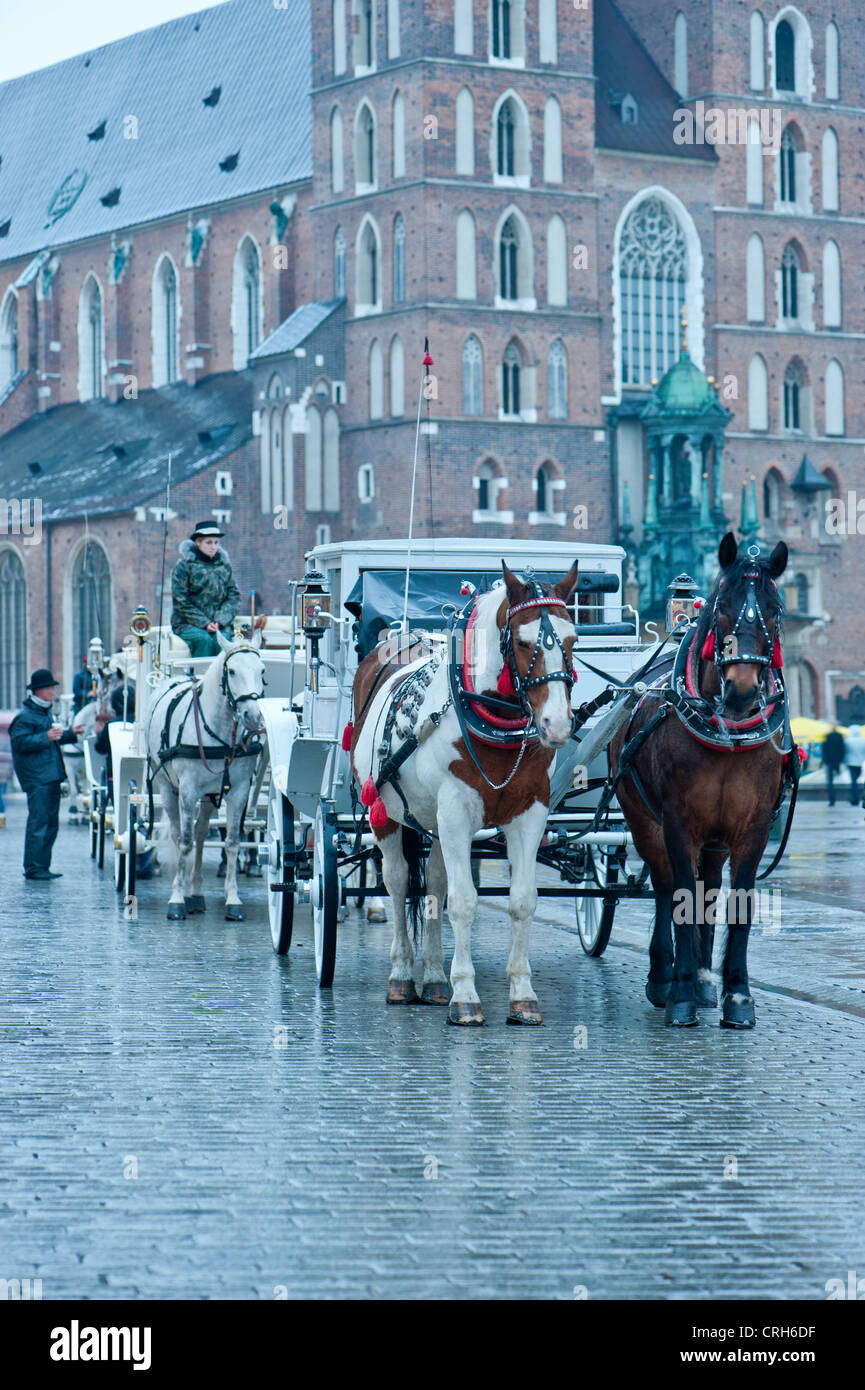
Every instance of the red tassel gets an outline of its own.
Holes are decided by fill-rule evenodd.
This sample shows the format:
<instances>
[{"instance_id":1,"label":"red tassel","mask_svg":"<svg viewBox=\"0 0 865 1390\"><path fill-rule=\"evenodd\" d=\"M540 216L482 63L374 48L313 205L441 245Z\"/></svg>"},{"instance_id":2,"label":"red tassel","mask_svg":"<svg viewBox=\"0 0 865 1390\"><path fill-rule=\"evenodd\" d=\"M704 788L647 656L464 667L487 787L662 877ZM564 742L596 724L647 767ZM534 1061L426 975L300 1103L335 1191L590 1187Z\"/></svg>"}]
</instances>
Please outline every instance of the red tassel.
<instances>
[{"instance_id":1,"label":"red tassel","mask_svg":"<svg viewBox=\"0 0 865 1390\"><path fill-rule=\"evenodd\" d=\"M506 662L498 679L497 684L497 691L504 696L513 696L515 693L510 665Z\"/></svg>"},{"instance_id":2,"label":"red tassel","mask_svg":"<svg viewBox=\"0 0 865 1390\"><path fill-rule=\"evenodd\" d=\"M381 797L377 797L372 806L369 813L369 822L371 827L376 828L380 828L387 824L388 818L388 814L385 805Z\"/></svg>"},{"instance_id":3,"label":"red tassel","mask_svg":"<svg viewBox=\"0 0 865 1390\"><path fill-rule=\"evenodd\" d=\"M714 660L715 654L715 640L714 633L710 632L706 638L701 651L701 658L705 661L710 661Z\"/></svg>"},{"instance_id":4,"label":"red tassel","mask_svg":"<svg viewBox=\"0 0 865 1390\"><path fill-rule=\"evenodd\" d=\"M363 784L361 791L361 803L365 806L371 806L376 801L378 794L376 783L370 775Z\"/></svg>"},{"instance_id":5,"label":"red tassel","mask_svg":"<svg viewBox=\"0 0 865 1390\"><path fill-rule=\"evenodd\" d=\"M351 746L354 732L354 725L350 720L345 726L342 737L342 747L343 751L349 751Z\"/></svg>"},{"instance_id":6,"label":"red tassel","mask_svg":"<svg viewBox=\"0 0 865 1390\"><path fill-rule=\"evenodd\" d=\"M780 638L776 635L774 642L771 663L771 669L781 669L783 666L783 658L780 641Z\"/></svg>"},{"instance_id":7,"label":"red tassel","mask_svg":"<svg viewBox=\"0 0 865 1390\"><path fill-rule=\"evenodd\" d=\"M577 683L579 678L577 669L575 665L571 667L572 669L573 680L575 684Z\"/></svg>"},{"instance_id":8,"label":"red tassel","mask_svg":"<svg viewBox=\"0 0 865 1390\"><path fill-rule=\"evenodd\" d=\"M802 747L798 745L797 750L801 763L803 764L807 761L808 755L807 751Z\"/></svg>"},{"instance_id":9,"label":"red tassel","mask_svg":"<svg viewBox=\"0 0 865 1390\"><path fill-rule=\"evenodd\" d=\"M428 367L434 365L434 361L431 356L428 350L427 350L424 356L422 365Z\"/></svg>"}]
</instances>

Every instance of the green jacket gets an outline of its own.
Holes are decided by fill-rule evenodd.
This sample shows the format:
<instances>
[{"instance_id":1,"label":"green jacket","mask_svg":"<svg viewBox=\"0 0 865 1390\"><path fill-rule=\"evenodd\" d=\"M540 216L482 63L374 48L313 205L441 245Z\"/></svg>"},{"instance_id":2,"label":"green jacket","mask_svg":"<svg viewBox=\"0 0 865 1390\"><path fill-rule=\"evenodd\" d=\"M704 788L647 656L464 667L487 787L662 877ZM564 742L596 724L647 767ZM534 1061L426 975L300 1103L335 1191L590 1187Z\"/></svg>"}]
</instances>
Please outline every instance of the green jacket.
<instances>
[{"instance_id":1,"label":"green jacket","mask_svg":"<svg viewBox=\"0 0 865 1390\"><path fill-rule=\"evenodd\" d=\"M203 559L191 540L185 540L180 547L181 558L172 573L172 593L173 607L170 626L177 634L190 627L205 628L208 622L215 621L221 629L228 630L241 605L241 595L234 580L229 558L221 546L212 560Z\"/></svg>"}]
</instances>

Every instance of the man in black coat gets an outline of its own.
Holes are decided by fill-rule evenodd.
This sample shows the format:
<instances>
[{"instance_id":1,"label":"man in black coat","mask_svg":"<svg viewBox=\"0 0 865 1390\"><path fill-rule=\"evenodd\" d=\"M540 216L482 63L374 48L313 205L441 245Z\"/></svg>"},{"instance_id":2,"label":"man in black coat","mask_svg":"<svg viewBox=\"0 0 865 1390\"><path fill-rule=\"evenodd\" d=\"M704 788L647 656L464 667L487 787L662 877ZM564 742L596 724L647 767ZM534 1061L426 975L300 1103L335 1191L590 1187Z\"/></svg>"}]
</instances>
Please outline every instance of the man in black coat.
<instances>
[{"instance_id":1,"label":"man in black coat","mask_svg":"<svg viewBox=\"0 0 865 1390\"><path fill-rule=\"evenodd\" d=\"M15 773L28 801L28 813L24 849L24 874L27 879L49 880L62 876L50 870L51 855L59 825L60 786L67 777L59 745L76 741L77 735L85 730L82 724L65 730L53 720L52 705L55 690L59 684L48 669L41 668L33 672L28 688L31 692L10 726L9 732Z\"/></svg>"},{"instance_id":2,"label":"man in black coat","mask_svg":"<svg viewBox=\"0 0 865 1390\"><path fill-rule=\"evenodd\" d=\"M835 798L834 781L845 761L846 743L836 724L824 740L822 747L822 761L827 773L828 797L828 806L834 806Z\"/></svg>"}]
</instances>

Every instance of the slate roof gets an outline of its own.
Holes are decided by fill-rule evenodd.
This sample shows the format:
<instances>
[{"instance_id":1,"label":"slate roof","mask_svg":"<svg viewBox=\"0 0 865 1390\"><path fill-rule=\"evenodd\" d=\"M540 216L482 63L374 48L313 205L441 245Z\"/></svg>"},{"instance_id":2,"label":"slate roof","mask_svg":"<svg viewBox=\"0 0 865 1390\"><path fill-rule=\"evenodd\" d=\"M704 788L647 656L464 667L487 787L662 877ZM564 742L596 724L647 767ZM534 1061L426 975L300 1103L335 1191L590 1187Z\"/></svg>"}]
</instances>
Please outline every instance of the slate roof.
<instances>
[{"instance_id":1,"label":"slate roof","mask_svg":"<svg viewBox=\"0 0 865 1390\"><path fill-rule=\"evenodd\" d=\"M596 147L716 162L718 157L712 145L681 145L674 143L675 111L683 106L682 100L657 66L612 0L596 0L594 15L594 41L596 90L595 113L595 143ZM629 92L638 103L638 122L631 124L622 123L620 105L611 105L611 94L620 99Z\"/></svg>"},{"instance_id":2,"label":"slate roof","mask_svg":"<svg viewBox=\"0 0 865 1390\"><path fill-rule=\"evenodd\" d=\"M346 302L345 297L341 296L327 301L319 301L299 306L277 329L264 340L251 356L252 361L273 357L292 351L299 346L328 318Z\"/></svg>"},{"instance_id":3,"label":"slate roof","mask_svg":"<svg viewBox=\"0 0 865 1390\"><path fill-rule=\"evenodd\" d=\"M41 498L44 521L120 513L164 495L168 451L172 452L172 483L174 487L233 452L252 437L251 421L253 402L252 373L248 371L213 375L193 387L181 383L141 393L137 400L111 403L104 399L62 405L34 417L0 438L0 497ZM29 465L40 463L40 472L34 473Z\"/></svg>"},{"instance_id":4,"label":"slate roof","mask_svg":"<svg viewBox=\"0 0 865 1390\"><path fill-rule=\"evenodd\" d=\"M11 218L8 234L0 239L0 263L43 249L155 220L164 216L307 179L312 176L311 99L311 29L309 0L287 0L286 10L260 0L231 0L161 25L0 85L0 229ZM51 200L71 175L70 192L86 176L82 191L68 211L48 227ZM124 138L124 117L137 116L138 139ZM239 153L234 171L222 172L220 163ZM119 188L117 203L107 207L99 200ZM88 139L106 122L103 138Z\"/></svg>"}]
</instances>

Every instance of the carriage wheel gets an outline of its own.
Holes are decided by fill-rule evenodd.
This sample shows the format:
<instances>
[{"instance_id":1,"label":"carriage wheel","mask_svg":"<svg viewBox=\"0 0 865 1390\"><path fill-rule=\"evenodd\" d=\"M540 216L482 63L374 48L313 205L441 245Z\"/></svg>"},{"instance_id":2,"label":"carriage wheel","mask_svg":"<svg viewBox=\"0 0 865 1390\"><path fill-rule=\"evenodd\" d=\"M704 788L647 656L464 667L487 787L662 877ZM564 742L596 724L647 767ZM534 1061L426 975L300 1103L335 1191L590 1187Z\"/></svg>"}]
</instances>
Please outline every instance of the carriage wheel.
<instances>
[{"instance_id":1,"label":"carriage wheel","mask_svg":"<svg viewBox=\"0 0 865 1390\"><path fill-rule=\"evenodd\" d=\"M614 885L618 877L618 867L614 860L596 854L592 846L585 845L586 859L584 876L576 887L575 906L578 932L584 951L592 957L601 957L610 939L617 902L606 904L601 897L580 897L580 888L597 888L594 866L599 868L598 878L606 885ZM606 862L606 876L603 870Z\"/></svg>"},{"instance_id":2,"label":"carriage wheel","mask_svg":"<svg viewBox=\"0 0 865 1390\"><path fill-rule=\"evenodd\" d=\"M320 987L327 988L332 985L335 962L339 897L339 881L336 850L333 844L333 825L318 805L315 818L313 845L313 875L311 884L316 970Z\"/></svg>"},{"instance_id":3,"label":"carriage wheel","mask_svg":"<svg viewBox=\"0 0 865 1390\"><path fill-rule=\"evenodd\" d=\"M285 863L285 851L294 849L295 843L294 814L293 808L285 796L273 792L268 801L266 840L269 852L266 875L268 894L268 910L273 948L277 955L287 954L291 942L295 899L293 891L271 891L271 884L281 883L295 885L295 863Z\"/></svg>"},{"instance_id":4,"label":"carriage wheel","mask_svg":"<svg viewBox=\"0 0 865 1390\"><path fill-rule=\"evenodd\" d=\"M130 784L129 812L128 821L129 846L126 873L125 898L132 898L135 892L137 857L137 832L136 827L137 823L135 809L132 799L132 794L135 785Z\"/></svg>"}]
</instances>

